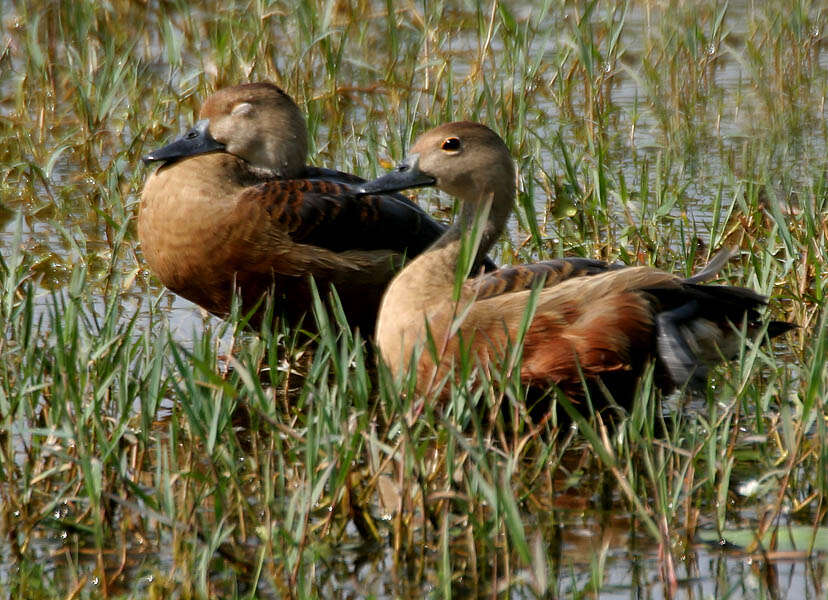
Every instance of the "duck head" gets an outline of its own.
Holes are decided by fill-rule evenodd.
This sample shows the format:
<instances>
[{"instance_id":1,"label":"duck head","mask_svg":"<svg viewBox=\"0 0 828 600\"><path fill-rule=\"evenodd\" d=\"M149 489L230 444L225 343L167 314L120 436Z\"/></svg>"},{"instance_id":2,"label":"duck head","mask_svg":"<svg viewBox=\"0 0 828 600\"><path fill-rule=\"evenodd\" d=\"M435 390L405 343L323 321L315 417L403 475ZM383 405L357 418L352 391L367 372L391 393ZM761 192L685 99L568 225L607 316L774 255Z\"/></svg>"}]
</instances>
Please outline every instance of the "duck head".
<instances>
[{"instance_id":1,"label":"duck head","mask_svg":"<svg viewBox=\"0 0 828 600\"><path fill-rule=\"evenodd\" d=\"M493 190L506 187L508 198L508 190L515 190L515 170L508 149L497 134L482 124L470 122L455 122L438 126L420 136L405 159L392 171L360 187L360 193L365 194L387 193L411 188L435 186L445 192L462 200L471 202L486 197Z\"/></svg>"},{"instance_id":2,"label":"duck head","mask_svg":"<svg viewBox=\"0 0 828 600\"><path fill-rule=\"evenodd\" d=\"M168 163L187 157L212 152L223 152L231 154L249 163L252 167L266 171L273 176L291 177L301 172L305 165L307 154L307 130L303 115L293 100L278 87L269 83L252 83L221 89L207 99L201 109L199 119L193 128L169 144L143 157L143 161L148 164L157 161Z\"/></svg>"}]
</instances>

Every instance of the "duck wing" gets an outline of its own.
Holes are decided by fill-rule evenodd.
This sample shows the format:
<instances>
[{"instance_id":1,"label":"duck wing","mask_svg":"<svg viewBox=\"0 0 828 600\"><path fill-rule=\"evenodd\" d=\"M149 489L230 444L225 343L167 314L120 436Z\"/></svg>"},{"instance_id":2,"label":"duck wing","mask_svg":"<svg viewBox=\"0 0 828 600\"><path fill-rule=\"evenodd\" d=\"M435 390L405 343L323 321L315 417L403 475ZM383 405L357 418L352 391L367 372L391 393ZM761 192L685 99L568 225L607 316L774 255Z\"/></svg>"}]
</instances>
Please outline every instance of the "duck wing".
<instances>
[{"instance_id":1,"label":"duck wing","mask_svg":"<svg viewBox=\"0 0 828 600\"><path fill-rule=\"evenodd\" d=\"M238 199L240 204L248 203L266 211L271 221L287 232L294 243L314 246L336 252L352 250L389 250L413 256L423 251L441 235L446 228L410 202L402 201L392 195L358 196L355 189L351 184L323 179L273 179L245 189Z\"/></svg>"},{"instance_id":2,"label":"duck wing","mask_svg":"<svg viewBox=\"0 0 828 600\"><path fill-rule=\"evenodd\" d=\"M617 379L623 373L637 377L648 360L655 359L666 379L665 387L701 384L706 377L710 365L735 356L741 343L741 325L746 322L748 335L755 335L762 330L761 311L767 303L765 297L749 289L729 286L698 284L695 276L687 280L647 267L615 267L596 273L587 268L582 276L572 276L542 290L538 296L534 316L525 334L520 378L530 385L556 384L574 396L582 395L582 377L589 379L611 375ZM516 339L529 297L528 292L514 291L478 301L475 307L474 330L487 333L480 338L481 345L503 347ZM789 330L795 325L772 320L766 329L771 337ZM634 377L627 381L615 399L627 401L634 388Z\"/></svg>"},{"instance_id":3,"label":"duck wing","mask_svg":"<svg viewBox=\"0 0 828 600\"><path fill-rule=\"evenodd\" d=\"M572 257L504 267L488 273L483 274L470 281L469 285L479 299L484 299L513 292L530 289L542 281L544 288L550 288L572 278L585 277L625 268L625 265L613 264L598 260L579 257Z\"/></svg>"},{"instance_id":4,"label":"duck wing","mask_svg":"<svg viewBox=\"0 0 828 600\"><path fill-rule=\"evenodd\" d=\"M338 171L316 167L306 167L304 179L272 179L246 189L240 200L262 204L275 221L288 227L291 239L297 243L312 245L336 252L352 250L391 250L411 258L423 252L444 233L448 226L436 220L408 198L400 194L360 195L355 187L365 181L358 176ZM483 270L489 272L496 270L498 266L488 257L484 257Z\"/></svg>"}]
</instances>

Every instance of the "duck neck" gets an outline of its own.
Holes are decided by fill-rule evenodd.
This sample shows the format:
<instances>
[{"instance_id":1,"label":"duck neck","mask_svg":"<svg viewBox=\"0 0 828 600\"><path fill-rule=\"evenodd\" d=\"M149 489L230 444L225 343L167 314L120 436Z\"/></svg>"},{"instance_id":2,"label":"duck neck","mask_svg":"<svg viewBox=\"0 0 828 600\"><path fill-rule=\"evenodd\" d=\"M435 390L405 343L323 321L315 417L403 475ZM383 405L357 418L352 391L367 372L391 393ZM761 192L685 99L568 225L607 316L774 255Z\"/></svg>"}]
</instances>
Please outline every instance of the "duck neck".
<instances>
[{"instance_id":1,"label":"duck neck","mask_svg":"<svg viewBox=\"0 0 828 600\"><path fill-rule=\"evenodd\" d=\"M452 282L461 262L463 249L474 243L475 236L479 235L479 241L470 271L473 275L478 273L486 256L494 244L505 230L515 196L514 185L509 182L492 191L483 194L489 198L461 198L459 214L452 226L439 238L428 252L439 254L446 267L443 272L450 277Z\"/></svg>"}]
</instances>

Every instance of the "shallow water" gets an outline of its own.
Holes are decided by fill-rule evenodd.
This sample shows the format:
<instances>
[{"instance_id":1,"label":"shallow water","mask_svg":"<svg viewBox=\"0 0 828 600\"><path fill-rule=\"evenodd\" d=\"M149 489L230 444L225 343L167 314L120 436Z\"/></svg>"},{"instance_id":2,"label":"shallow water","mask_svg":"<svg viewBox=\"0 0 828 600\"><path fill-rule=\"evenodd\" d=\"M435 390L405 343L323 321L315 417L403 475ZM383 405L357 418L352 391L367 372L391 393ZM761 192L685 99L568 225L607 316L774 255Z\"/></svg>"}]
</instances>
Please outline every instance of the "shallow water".
<instances>
[{"instance_id":1,"label":"shallow water","mask_svg":"<svg viewBox=\"0 0 828 600\"><path fill-rule=\"evenodd\" d=\"M630 534L630 522L625 514L572 510L554 510L549 513L549 523L536 526L556 529L554 546L542 548L546 561L546 592L553 597L571 597L584 594L609 600L679 598L695 599L720 598L748 599L767 597L783 600L816 600L824 598L828 585L828 548L809 557L795 553L767 558L758 553L750 555L714 542L694 541L682 552L675 552L675 588L670 591L659 574L664 564L658 547L643 532L637 536ZM395 564L393 550L388 546L366 545L353 526L349 526L343 541L335 547L320 551L313 579L321 597L340 598L366 597L391 598L417 598L434 594L439 588L436 556L429 549L421 581L419 563ZM50 535L34 539L31 550L42 558L46 575L56 580L74 578L74 573L93 573L95 559L90 555L77 566L79 571L67 570L64 557L79 541L76 533L54 530ZM133 541L127 555L128 584L120 591L147 592L156 578L171 566L171 558L162 542L160 554L153 551L153 540ZM461 597L488 596L495 589L504 590L505 581L493 582L482 576L476 582L469 566L454 573L452 590ZM530 570L512 571L508 586L510 598L536 598L538 590ZM0 590L8 581L13 565L0 561ZM452 554L452 562L461 565L469 562L461 547ZM278 592L260 586L259 595L278 597ZM218 574L214 584L219 591L227 582ZM55 519L65 517L65 508L55 510ZM257 549L250 547L251 557Z\"/></svg>"}]
</instances>

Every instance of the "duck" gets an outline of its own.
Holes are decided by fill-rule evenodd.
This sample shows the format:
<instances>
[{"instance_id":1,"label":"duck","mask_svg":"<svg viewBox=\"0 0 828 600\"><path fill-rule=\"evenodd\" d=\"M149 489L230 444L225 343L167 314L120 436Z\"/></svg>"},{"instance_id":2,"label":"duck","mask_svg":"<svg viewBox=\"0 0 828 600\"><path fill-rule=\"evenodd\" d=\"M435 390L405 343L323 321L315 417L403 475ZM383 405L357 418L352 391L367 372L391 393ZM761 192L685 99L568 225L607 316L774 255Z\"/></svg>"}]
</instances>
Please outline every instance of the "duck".
<instances>
[{"instance_id":1,"label":"duck","mask_svg":"<svg viewBox=\"0 0 828 600\"><path fill-rule=\"evenodd\" d=\"M146 165L158 164L145 181L138 211L137 230L144 260L166 288L222 318L230 313L234 292L240 293L242 314L253 314L250 322L255 328L261 321L264 294L272 290L276 312L291 325L313 329L312 319L307 319L313 297L311 279L322 295L335 288L349 323L369 335L373 331L383 290L405 261L429 247L447 228L400 194L359 196L356 186L366 181L356 175L307 165L308 137L305 119L298 106L281 88L267 81L222 88L207 98L192 129L165 146L142 157ZM487 258L481 263L491 270L495 265Z\"/></svg>"},{"instance_id":2,"label":"duck","mask_svg":"<svg viewBox=\"0 0 828 600\"><path fill-rule=\"evenodd\" d=\"M729 258L729 251L720 252L703 271L687 279L652 267L618 265L585 258L569 258L507 267L463 279L457 277L469 268L469 256L486 254L504 231L516 198L516 169L505 143L491 128L475 122L452 122L422 133L398 168L360 187L365 194L398 192L409 188L434 187L458 199L457 219L430 248L407 264L387 287L380 306L375 338L381 359L396 379L416 369L416 393L422 397L447 398L453 381L460 386L464 355L492 382L496 375L519 370L519 379L528 389L561 392L583 408L585 396L599 391L619 405L631 406L638 381L650 363L655 363L657 384L663 389L694 388L705 382L711 366L738 353L743 322L754 337L765 330L772 338L795 326L774 320L762 327L760 312L768 300L753 290L735 286L706 284ZM521 344L519 355L511 350Z\"/></svg>"}]
</instances>

